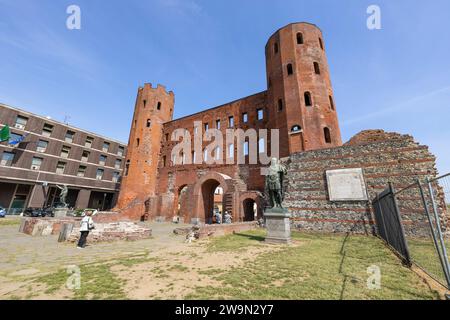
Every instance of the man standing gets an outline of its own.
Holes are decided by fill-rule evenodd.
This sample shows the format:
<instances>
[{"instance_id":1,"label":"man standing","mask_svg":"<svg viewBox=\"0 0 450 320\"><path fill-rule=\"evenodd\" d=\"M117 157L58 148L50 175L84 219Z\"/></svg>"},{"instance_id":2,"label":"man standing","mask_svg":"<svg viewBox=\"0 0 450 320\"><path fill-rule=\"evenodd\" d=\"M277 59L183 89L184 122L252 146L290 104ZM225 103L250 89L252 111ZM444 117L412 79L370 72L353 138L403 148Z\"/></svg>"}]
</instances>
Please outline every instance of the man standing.
<instances>
[{"instance_id":1,"label":"man standing","mask_svg":"<svg viewBox=\"0 0 450 320\"><path fill-rule=\"evenodd\" d=\"M81 249L86 247L86 242L89 232L95 228L94 223L92 217L93 211L91 210L87 210L81 222L80 233L80 238L77 247L77 248Z\"/></svg>"}]
</instances>

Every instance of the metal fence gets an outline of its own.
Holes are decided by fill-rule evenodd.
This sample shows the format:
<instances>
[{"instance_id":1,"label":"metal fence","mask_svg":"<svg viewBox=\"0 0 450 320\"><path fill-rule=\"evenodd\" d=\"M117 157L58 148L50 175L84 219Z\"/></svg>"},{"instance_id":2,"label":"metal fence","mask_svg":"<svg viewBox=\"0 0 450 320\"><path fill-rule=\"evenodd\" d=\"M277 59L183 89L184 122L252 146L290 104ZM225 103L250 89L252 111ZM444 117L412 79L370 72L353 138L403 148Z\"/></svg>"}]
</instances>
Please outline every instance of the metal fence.
<instances>
[{"instance_id":1,"label":"metal fence","mask_svg":"<svg viewBox=\"0 0 450 320\"><path fill-rule=\"evenodd\" d=\"M450 247L448 224L450 197L450 174L435 179L422 182L418 180L413 184L399 191L395 191L392 185L377 197L373 202L378 235L386 241L403 259L407 264L414 263L436 280L450 289L450 267L448 254Z\"/></svg>"}]
</instances>

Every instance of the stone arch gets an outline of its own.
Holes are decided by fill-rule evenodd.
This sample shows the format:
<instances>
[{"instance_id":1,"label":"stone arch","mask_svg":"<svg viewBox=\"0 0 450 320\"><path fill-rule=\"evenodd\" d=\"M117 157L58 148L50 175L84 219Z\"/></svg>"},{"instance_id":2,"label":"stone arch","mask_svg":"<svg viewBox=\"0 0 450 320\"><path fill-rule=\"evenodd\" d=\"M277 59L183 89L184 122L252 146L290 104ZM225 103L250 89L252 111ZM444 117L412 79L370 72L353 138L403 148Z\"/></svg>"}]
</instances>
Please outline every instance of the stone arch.
<instances>
[{"instance_id":1,"label":"stone arch","mask_svg":"<svg viewBox=\"0 0 450 320\"><path fill-rule=\"evenodd\" d=\"M203 176L195 183L193 192L193 196L195 203L195 209L193 214L193 218L197 219L197 222L203 221L208 223L208 219L212 216L213 205L214 201L214 190L220 186L223 190L224 200L228 192L232 192L232 178L226 175L220 173L214 172L209 172ZM225 205L222 206L225 208Z\"/></svg>"},{"instance_id":2,"label":"stone arch","mask_svg":"<svg viewBox=\"0 0 450 320\"><path fill-rule=\"evenodd\" d=\"M249 191L240 194L239 199L240 210L239 215L239 221L254 221L254 217L251 217L251 213L252 208L253 204L256 204L257 210L256 215L256 219L263 218L264 200L260 192L256 191Z\"/></svg>"}]
</instances>

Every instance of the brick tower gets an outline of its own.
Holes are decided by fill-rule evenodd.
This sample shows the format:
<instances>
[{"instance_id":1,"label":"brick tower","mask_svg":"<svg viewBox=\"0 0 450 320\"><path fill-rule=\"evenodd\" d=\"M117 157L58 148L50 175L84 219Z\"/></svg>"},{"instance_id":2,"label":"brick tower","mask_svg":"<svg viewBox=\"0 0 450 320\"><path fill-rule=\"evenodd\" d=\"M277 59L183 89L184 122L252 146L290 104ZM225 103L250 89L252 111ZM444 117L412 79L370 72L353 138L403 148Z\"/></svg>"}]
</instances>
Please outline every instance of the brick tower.
<instances>
[{"instance_id":1,"label":"brick tower","mask_svg":"<svg viewBox=\"0 0 450 320\"><path fill-rule=\"evenodd\" d=\"M174 95L173 91L167 92L164 86L159 85L154 89L151 84L145 84L144 87L140 87L138 91L128 145L126 160L126 164L117 206L116 208L125 216L135 219L139 219L145 211L145 201L150 197L156 194L158 163L161 145L163 128L163 123L171 121L173 116L174 100Z\"/></svg>"},{"instance_id":2,"label":"brick tower","mask_svg":"<svg viewBox=\"0 0 450 320\"><path fill-rule=\"evenodd\" d=\"M334 100L332 87L330 79L322 32L317 26L307 23L294 23L281 28L271 36L266 45L266 67L268 87L268 100L271 117L271 128L280 128L280 155L284 157L296 152L340 146L342 142Z\"/></svg>"}]
</instances>

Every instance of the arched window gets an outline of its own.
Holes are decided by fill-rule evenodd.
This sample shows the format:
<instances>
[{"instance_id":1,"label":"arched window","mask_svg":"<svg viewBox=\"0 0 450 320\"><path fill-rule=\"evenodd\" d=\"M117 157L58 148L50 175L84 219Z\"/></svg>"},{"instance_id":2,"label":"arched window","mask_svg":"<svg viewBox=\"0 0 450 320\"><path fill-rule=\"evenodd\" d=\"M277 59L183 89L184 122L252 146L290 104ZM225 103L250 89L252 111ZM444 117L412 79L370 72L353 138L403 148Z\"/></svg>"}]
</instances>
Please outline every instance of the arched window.
<instances>
[{"instance_id":1,"label":"arched window","mask_svg":"<svg viewBox=\"0 0 450 320\"><path fill-rule=\"evenodd\" d=\"M147 101L147 100L143 100L143 105L145 109Z\"/></svg>"},{"instance_id":2,"label":"arched window","mask_svg":"<svg viewBox=\"0 0 450 320\"><path fill-rule=\"evenodd\" d=\"M292 64L288 64L287 67L287 69L288 75L292 75L293 73L293 68Z\"/></svg>"},{"instance_id":3,"label":"arched window","mask_svg":"<svg viewBox=\"0 0 450 320\"><path fill-rule=\"evenodd\" d=\"M278 102L278 111L282 111L283 109L283 103L282 99L279 99Z\"/></svg>"},{"instance_id":4,"label":"arched window","mask_svg":"<svg viewBox=\"0 0 450 320\"><path fill-rule=\"evenodd\" d=\"M314 70L316 74L320 74L320 69L319 64L318 62L314 62Z\"/></svg>"},{"instance_id":5,"label":"arched window","mask_svg":"<svg viewBox=\"0 0 450 320\"><path fill-rule=\"evenodd\" d=\"M312 102L311 93L307 91L307 92L304 93L305 105L309 107L312 106Z\"/></svg>"},{"instance_id":6,"label":"arched window","mask_svg":"<svg viewBox=\"0 0 450 320\"><path fill-rule=\"evenodd\" d=\"M327 127L325 127L324 130L324 134L325 142L327 143L331 143L331 136L330 129Z\"/></svg>"},{"instance_id":7,"label":"arched window","mask_svg":"<svg viewBox=\"0 0 450 320\"><path fill-rule=\"evenodd\" d=\"M158 102L157 105L157 110L161 110L161 104L162 106L161 102Z\"/></svg>"},{"instance_id":8,"label":"arched window","mask_svg":"<svg viewBox=\"0 0 450 320\"><path fill-rule=\"evenodd\" d=\"M146 126L148 129L151 125L151 120L149 119L147 119Z\"/></svg>"},{"instance_id":9,"label":"arched window","mask_svg":"<svg viewBox=\"0 0 450 320\"><path fill-rule=\"evenodd\" d=\"M138 148L140 144L140 140L138 137L136 141L137 146Z\"/></svg>"},{"instance_id":10,"label":"arched window","mask_svg":"<svg viewBox=\"0 0 450 320\"><path fill-rule=\"evenodd\" d=\"M301 132L302 130L301 126L297 125L295 125L291 128L291 132L294 133Z\"/></svg>"},{"instance_id":11,"label":"arched window","mask_svg":"<svg viewBox=\"0 0 450 320\"><path fill-rule=\"evenodd\" d=\"M297 44L303 44L304 42L303 38L303 34L299 32L298 34L297 32Z\"/></svg>"},{"instance_id":12,"label":"arched window","mask_svg":"<svg viewBox=\"0 0 450 320\"><path fill-rule=\"evenodd\" d=\"M274 44L274 53L277 54L279 50L278 48L278 44L276 41Z\"/></svg>"},{"instance_id":13,"label":"arched window","mask_svg":"<svg viewBox=\"0 0 450 320\"><path fill-rule=\"evenodd\" d=\"M319 36L319 43L322 50L324 49L323 42L321 38Z\"/></svg>"},{"instance_id":14,"label":"arched window","mask_svg":"<svg viewBox=\"0 0 450 320\"><path fill-rule=\"evenodd\" d=\"M335 110L334 101L333 102L333 98L330 94L329 98L331 111L332 110Z\"/></svg>"}]
</instances>

